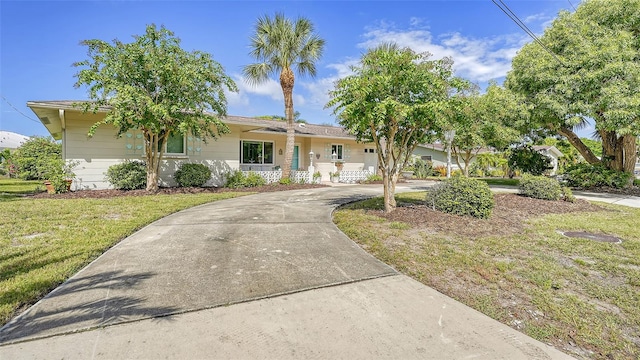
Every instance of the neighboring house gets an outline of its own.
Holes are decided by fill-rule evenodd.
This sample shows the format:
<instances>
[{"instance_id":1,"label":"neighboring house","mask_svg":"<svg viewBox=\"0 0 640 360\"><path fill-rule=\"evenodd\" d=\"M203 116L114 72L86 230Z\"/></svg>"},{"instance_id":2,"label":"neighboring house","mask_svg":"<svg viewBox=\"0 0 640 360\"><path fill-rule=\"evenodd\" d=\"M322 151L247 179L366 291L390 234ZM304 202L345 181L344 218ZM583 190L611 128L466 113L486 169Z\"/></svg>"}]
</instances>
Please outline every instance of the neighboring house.
<instances>
[{"instance_id":1,"label":"neighboring house","mask_svg":"<svg viewBox=\"0 0 640 360\"><path fill-rule=\"evenodd\" d=\"M533 149L544 155L548 157L551 161L552 168L549 175L556 175L558 170L559 158L564 156L564 154L554 146L544 145L534 145Z\"/></svg>"},{"instance_id":2,"label":"neighboring house","mask_svg":"<svg viewBox=\"0 0 640 360\"><path fill-rule=\"evenodd\" d=\"M215 140L209 139L207 145L198 137L177 135L169 138L160 171L160 186L175 186L174 173L182 162L206 164L212 171L212 179L207 185L220 186L224 181L224 174L236 169L258 171L271 171L283 166L286 137L286 122L234 116L227 116L223 120L231 132ZM32 101L27 103L55 139L62 140L63 159L80 163L75 169L74 189L105 189L111 185L105 180L105 174L109 166L128 160L143 160L144 149L141 131L133 130L118 138L115 126L101 125L91 139L87 135L92 124L103 119L107 110L103 109L97 113L84 113L73 105L74 101ZM296 123L296 139L292 169L306 169L310 164L310 152L314 153L313 165L322 175L322 181L329 181L329 172L333 170L331 156L335 151L339 161L344 162L343 171L354 171L371 170L375 172L377 168L377 156L374 145L357 143L354 136L349 135L342 127Z\"/></svg>"},{"instance_id":3,"label":"neighboring house","mask_svg":"<svg viewBox=\"0 0 640 360\"><path fill-rule=\"evenodd\" d=\"M14 150L21 146L25 142L29 139L29 137L19 134L13 132L5 131L0 131L0 151L7 149Z\"/></svg>"},{"instance_id":4,"label":"neighboring house","mask_svg":"<svg viewBox=\"0 0 640 360\"><path fill-rule=\"evenodd\" d=\"M432 162L433 167L443 166L447 166L447 152L445 144L435 143L430 144L421 144L417 146L412 155L419 157L423 160L430 161ZM455 156L452 151L451 157L452 167L455 170L459 168ZM492 151L483 147L478 153L480 154ZM464 167L464 161L461 155L458 159L461 166ZM471 160L470 165L476 161L475 155Z\"/></svg>"}]
</instances>

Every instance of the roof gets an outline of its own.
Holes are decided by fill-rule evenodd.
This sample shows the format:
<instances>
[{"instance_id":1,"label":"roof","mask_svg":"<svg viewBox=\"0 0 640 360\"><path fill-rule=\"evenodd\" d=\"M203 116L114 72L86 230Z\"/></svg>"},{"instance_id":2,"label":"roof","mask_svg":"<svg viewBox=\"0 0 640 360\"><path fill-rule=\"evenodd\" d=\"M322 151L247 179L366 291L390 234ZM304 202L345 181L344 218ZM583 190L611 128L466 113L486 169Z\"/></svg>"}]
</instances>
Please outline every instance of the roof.
<instances>
[{"instance_id":1,"label":"roof","mask_svg":"<svg viewBox=\"0 0 640 360\"><path fill-rule=\"evenodd\" d=\"M50 132L54 138L58 139L61 135L61 130L65 127L64 122L64 115L60 113L56 114L59 110L81 110L74 104L78 104L86 102L81 100L57 100L53 101L29 101L27 104L36 114ZM287 128L287 123L282 121L269 120L247 117L229 115L221 119L224 123L252 127L248 131L253 132L276 133L286 134ZM295 128L295 136L310 137L343 138L353 139L355 137L347 132L344 128L335 126L300 123L296 123ZM59 118L60 122L51 126L51 116ZM101 107L98 112L105 112L110 109L107 107Z\"/></svg>"},{"instance_id":2,"label":"roof","mask_svg":"<svg viewBox=\"0 0 640 360\"><path fill-rule=\"evenodd\" d=\"M446 145L441 143L430 143L428 144L419 144L418 146L429 149L436 150L434 151L446 152ZM489 148L483 148L479 149L478 153L489 153L493 151Z\"/></svg>"},{"instance_id":3,"label":"roof","mask_svg":"<svg viewBox=\"0 0 640 360\"><path fill-rule=\"evenodd\" d=\"M554 146L546 145L535 145L531 147L538 152L545 152L553 155L557 158L565 156L564 155L561 151Z\"/></svg>"},{"instance_id":4,"label":"roof","mask_svg":"<svg viewBox=\"0 0 640 360\"><path fill-rule=\"evenodd\" d=\"M30 137L19 134L13 132L5 131L0 131L0 149L6 149L4 148L14 149L18 148L23 143L29 139Z\"/></svg>"}]
</instances>

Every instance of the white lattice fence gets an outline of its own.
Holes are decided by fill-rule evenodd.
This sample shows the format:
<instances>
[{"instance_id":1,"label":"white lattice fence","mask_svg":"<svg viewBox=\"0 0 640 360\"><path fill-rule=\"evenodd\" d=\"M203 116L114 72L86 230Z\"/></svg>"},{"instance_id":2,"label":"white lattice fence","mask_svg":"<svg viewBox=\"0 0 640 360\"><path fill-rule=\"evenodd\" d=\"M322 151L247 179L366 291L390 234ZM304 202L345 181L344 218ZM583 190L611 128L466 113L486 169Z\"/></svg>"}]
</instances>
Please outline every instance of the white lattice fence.
<instances>
[{"instance_id":1,"label":"white lattice fence","mask_svg":"<svg viewBox=\"0 0 640 360\"><path fill-rule=\"evenodd\" d=\"M290 177L294 183L308 183L309 181L309 172L307 171L291 171Z\"/></svg>"},{"instance_id":2,"label":"white lattice fence","mask_svg":"<svg viewBox=\"0 0 640 360\"><path fill-rule=\"evenodd\" d=\"M247 175L250 173L254 173L264 178L267 184L279 182L282 177L282 170L278 171L243 171L244 174ZM309 183L309 171L291 171L290 176L292 182L301 183Z\"/></svg>"},{"instance_id":3,"label":"white lattice fence","mask_svg":"<svg viewBox=\"0 0 640 360\"><path fill-rule=\"evenodd\" d=\"M367 177L371 175L371 173L367 170L344 170L340 172L339 182L347 183L351 183L367 179Z\"/></svg>"}]
</instances>

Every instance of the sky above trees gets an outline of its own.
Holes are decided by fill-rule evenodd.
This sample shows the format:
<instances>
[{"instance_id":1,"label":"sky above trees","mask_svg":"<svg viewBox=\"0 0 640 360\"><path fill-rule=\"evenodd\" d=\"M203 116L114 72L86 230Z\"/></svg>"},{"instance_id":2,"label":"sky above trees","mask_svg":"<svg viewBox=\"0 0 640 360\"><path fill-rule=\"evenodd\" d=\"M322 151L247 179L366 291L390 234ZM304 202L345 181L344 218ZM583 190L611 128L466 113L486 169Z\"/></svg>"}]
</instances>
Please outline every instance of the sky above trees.
<instances>
[{"instance_id":1,"label":"sky above trees","mask_svg":"<svg viewBox=\"0 0 640 360\"><path fill-rule=\"evenodd\" d=\"M25 103L31 100L52 100L87 99L86 90L73 88L75 69L70 64L86 58L86 49L79 44L82 39L119 40L130 43L133 34L142 34L147 24L163 25L182 39L182 46L186 51L198 50L211 53L238 85L240 93L228 95L228 114L241 116L284 115L282 92L276 78L257 86L251 86L242 79L242 68L251 62L249 40L258 17L282 12L288 17L304 16L313 22L319 35L326 40L325 52L317 65L317 78L297 78L294 93L295 110L311 123L336 124L330 109L323 109L334 81L350 73L349 66L355 64L365 51L382 43L392 41L417 51L429 51L437 58L453 56L456 74L478 84L484 89L490 79L502 83L516 52L532 39L489 0L449 1L255 1L98 1L86 2L64 1L4 1L0 3L0 111L0 129L28 135L48 135L46 131ZM504 0L506 4L537 34L541 34L560 10L572 10L580 1L556 0L538 1ZM593 129L584 129L581 134L588 136Z\"/></svg>"}]
</instances>

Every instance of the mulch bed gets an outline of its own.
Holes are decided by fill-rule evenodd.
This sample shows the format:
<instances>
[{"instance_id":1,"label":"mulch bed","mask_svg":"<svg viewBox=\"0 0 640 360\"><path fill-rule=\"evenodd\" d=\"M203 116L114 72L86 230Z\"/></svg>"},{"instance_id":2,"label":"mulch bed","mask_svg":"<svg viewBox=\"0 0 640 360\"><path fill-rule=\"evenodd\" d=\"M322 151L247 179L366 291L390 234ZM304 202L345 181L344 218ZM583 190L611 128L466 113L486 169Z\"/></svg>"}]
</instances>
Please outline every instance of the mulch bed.
<instances>
[{"instance_id":1,"label":"mulch bed","mask_svg":"<svg viewBox=\"0 0 640 360\"><path fill-rule=\"evenodd\" d=\"M326 185L314 184L291 184L287 185L277 184L271 184L263 186L247 188L237 188L239 189L207 187L205 188L197 187L174 187L160 188L158 192L152 193L145 190L117 190L113 189L99 190L82 190L56 194L49 194L45 192L35 194L28 196L32 198L65 199L86 198L109 198L125 196L141 196L157 194L167 195L180 194L222 193L225 192L269 192L306 189L315 188L326 187Z\"/></svg>"},{"instance_id":2,"label":"mulch bed","mask_svg":"<svg viewBox=\"0 0 640 360\"><path fill-rule=\"evenodd\" d=\"M381 210L370 210L369 213L394 221L403 222L430 231L451 234L473 238L477 238L494 235L499 236L510 235L521 232L524 228L523 224L528 218L550 214L560 214L578 212L584 212L607 211L602 207L591 203L587 201L578 199L573 203L562 201L552 201L536 199L514 194L495 194L495 206L489 219L479 219L468 216L465 217L443 213L432 209L428 204L406 204L398 203L398 207L388 215Z\"/></svg>"}]
</instances>

